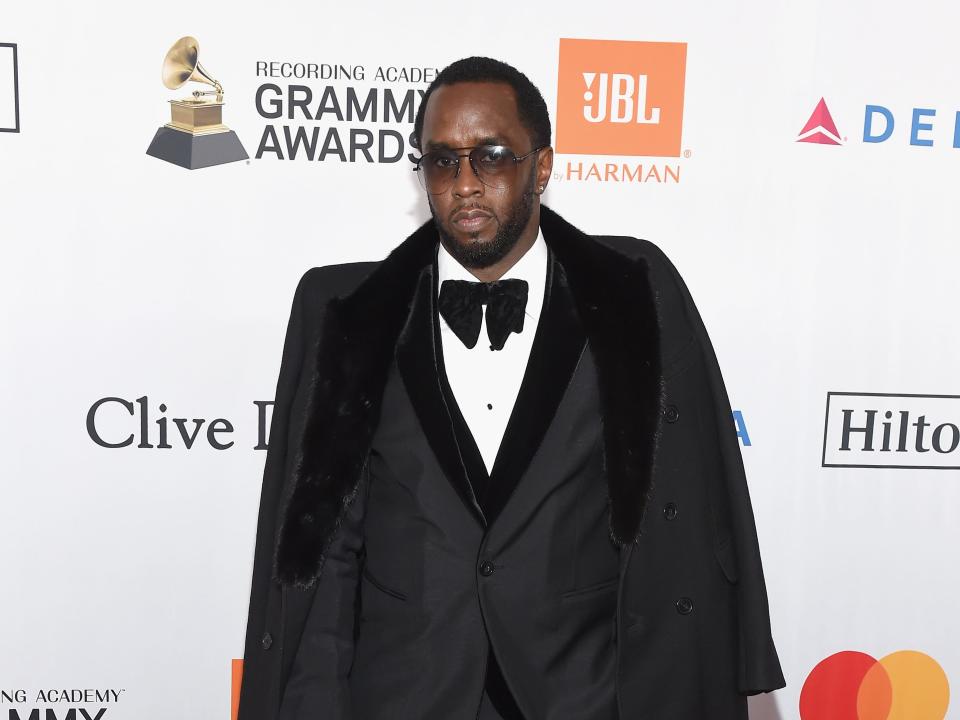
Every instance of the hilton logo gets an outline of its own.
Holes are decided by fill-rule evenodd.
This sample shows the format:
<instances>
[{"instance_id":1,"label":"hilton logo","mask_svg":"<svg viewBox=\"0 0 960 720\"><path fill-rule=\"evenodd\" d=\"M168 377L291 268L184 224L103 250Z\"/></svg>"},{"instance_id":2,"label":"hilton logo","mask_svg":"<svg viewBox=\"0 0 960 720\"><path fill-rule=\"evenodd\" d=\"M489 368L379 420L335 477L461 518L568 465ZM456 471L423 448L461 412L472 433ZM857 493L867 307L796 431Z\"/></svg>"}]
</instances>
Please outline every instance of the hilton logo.
<instances>
[{"instance_id":1,"label":"hilton logo","mask_svg":"<svg viewBox=\"0 0 960 720\"><path fill-rule=\"evenodd\" d=\"M835 392L828 392L827 396L822 467L831 467L941 469L960 469L960 396Z\"/></svg>"}]
</instances>

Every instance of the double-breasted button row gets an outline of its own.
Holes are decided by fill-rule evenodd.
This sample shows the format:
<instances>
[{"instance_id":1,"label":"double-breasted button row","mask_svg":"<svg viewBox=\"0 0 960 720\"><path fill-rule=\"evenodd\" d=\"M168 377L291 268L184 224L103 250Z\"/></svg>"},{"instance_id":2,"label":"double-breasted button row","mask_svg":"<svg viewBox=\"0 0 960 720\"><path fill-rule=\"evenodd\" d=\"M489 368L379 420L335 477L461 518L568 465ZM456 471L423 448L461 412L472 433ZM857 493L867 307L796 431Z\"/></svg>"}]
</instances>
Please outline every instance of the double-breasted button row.
<instances>
[{"instance_id":1,"label":"double-breasted button row","mask_svg":"<svg viewBox=\"0 0 960 720\"><path fill-rule=\"evenodd\" d=\"M684 596L679 598L675 604L677 612L682 615L690 615L693 611L693 601L688 597ZM671 424L676 423L680 417L679 408L673 404L669 404L664 407L663 416L665 421ZM678 505L674 502L667 502L663 508L663 515L665 520L673 522L678 517L679 511Z\"/></svg>"},{"instance_id":2,"label":"double-breasted button row","mask_svg":"<svg viewBox=\"0 0 960 720\"><path fill-rule=\"evenodd\" d=\"M692 613L693 609L693 601L688 597L684 596L679 598L675 603L675 607L678 613L682 615L688 615ZM680 417L679 408L673 404L669 404L664 407L663 416L665 421L671 424L676 423ZM663 515L666 521L674 521L678 517L679 511L678 505L674 502L667 502L663 508Z\"/></svg>"},{"instance_id":3,"label":"double-breasted button row","mask_svg":"<svg viewBox=\"0 0 960 720\"><path fill-rule=\"evenodd\" d=\"M491 576L495 572L495 567L493 563L489 560L485 560L480 563L479 567L479 571L482 576L487 577Z\"/></svg>"}]
</instances>

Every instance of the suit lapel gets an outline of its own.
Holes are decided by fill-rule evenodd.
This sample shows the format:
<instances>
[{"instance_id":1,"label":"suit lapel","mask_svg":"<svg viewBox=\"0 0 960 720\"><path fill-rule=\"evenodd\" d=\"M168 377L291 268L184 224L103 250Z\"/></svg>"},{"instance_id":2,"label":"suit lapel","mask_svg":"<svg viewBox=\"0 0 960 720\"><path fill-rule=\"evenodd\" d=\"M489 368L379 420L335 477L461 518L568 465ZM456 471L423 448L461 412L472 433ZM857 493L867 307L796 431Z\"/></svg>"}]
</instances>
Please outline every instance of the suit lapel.
<instances>
[{"instance_id":1,"label":"suit lapel","mask_svg":"<svg viewBox=\"0 0 960 720\"><path fill-rule=\"evenodd\" d=\"M437 342L435 298L435 269L432 264L422 269L410 315L397 343L397 360L400 373L425 435L445 474L465 504L484 526L486 520L474 494L454 430L453 414L460 410L448 406L441 385L443 370L441 349Z\"/></svg>"},{"instance_id":2,"label":"suit lapel","mask_svg":"<svg viewBox=\"0 0 960 720\"><path fill-rule=\"evenodd\" d=\"M401 338L398 354L404 379L430 443L449 479L470 509L486 526L498 516L523 477L542 441L564 395L585 345L586 335L577 315L565 273L551 252L548 260L543 307L520 388L489 477L474 437L465 421L447 381L435 305L436 280L430 285L434 292L418 295L408 327ZM476 488L486 488L477 498ZM433 328L432 343L427 331Z\"/></svg>"},{"instance_id":3,"label":"suit lapel","mask_svg":"<svg viewBox=\"0 0 960 720\"><path fill-rule=\"evenodd\" d=\"M564 271L550 252L544 306L534 339L521 386L492 470L487 495L483 504L488 518L495 518L503 508L525 473L553 418L568 385L584 346L586 337L575 308Z\"/></svg>"}]
</instances>

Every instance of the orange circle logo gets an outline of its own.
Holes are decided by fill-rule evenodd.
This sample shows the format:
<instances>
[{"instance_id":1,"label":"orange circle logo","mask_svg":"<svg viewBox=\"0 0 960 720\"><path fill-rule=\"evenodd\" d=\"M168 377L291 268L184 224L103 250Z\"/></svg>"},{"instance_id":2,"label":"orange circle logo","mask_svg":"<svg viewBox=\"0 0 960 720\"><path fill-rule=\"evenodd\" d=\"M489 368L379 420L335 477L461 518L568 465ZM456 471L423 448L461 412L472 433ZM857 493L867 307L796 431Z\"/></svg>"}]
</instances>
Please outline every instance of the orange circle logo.
<instances>
[{"instance_id":1,"label":"orange circle logo","mask_svg":"<svg viewBox=\"0 0 960 720\"><path fill-rule=\"evenodd\" d=\"M800 720L944 720L949 703L949 684L945 673L936 660L921 652L906 650L892 653L879 660L861 652L845 651L829 656L814 667L804 683L800 697Z\"/></svg>"}]
</instances>

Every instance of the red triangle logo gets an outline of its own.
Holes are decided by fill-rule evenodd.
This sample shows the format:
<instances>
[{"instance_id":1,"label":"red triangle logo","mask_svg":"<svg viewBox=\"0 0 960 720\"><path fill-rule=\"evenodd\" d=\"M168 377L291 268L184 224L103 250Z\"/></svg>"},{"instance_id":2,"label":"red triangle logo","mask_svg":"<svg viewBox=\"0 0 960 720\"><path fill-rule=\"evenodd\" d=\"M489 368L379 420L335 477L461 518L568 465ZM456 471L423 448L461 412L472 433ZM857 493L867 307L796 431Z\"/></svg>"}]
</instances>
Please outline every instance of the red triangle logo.
<instances>
[{"instance_id":1,"label":"red triangle logo","mask_svg":"<svg viewBox=\"0 0 960 720\"><path fill-rule=\"evenodd\" d=\"M836 125L823 98L821 98L810 117L800 132L796 142L802 142L833 145L842 145Z\"/></svg>"}]
</instances>

